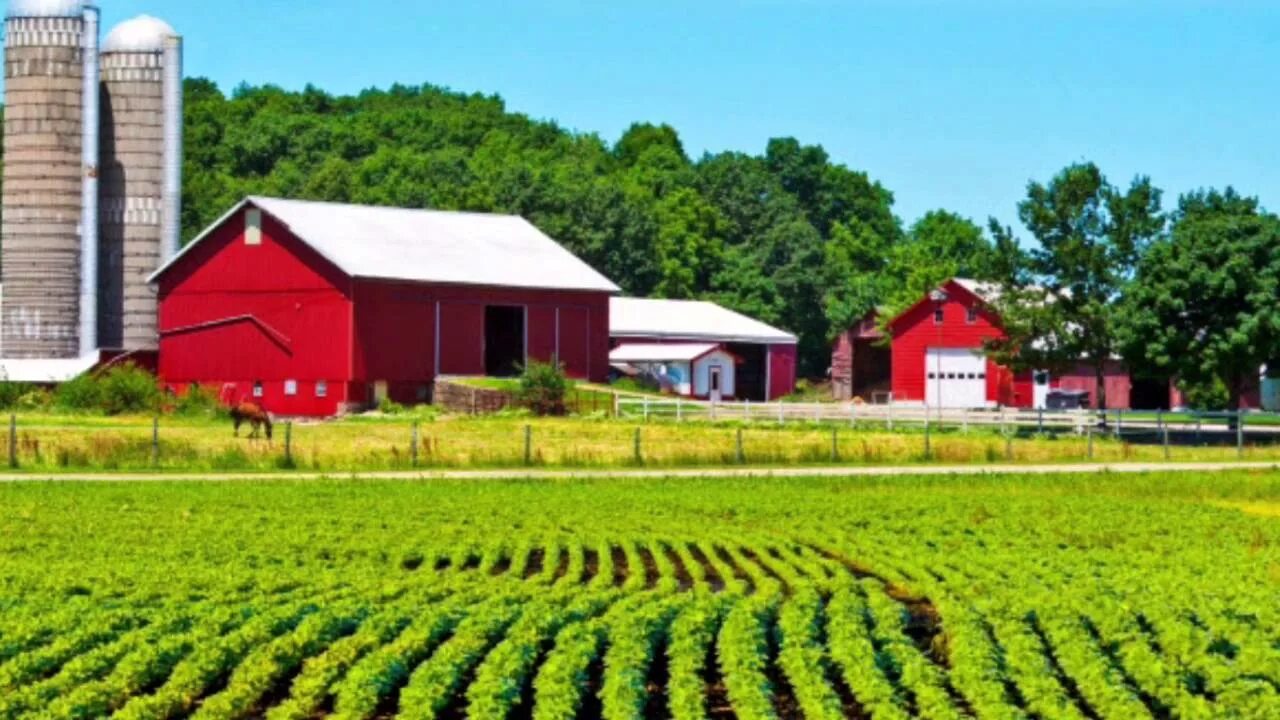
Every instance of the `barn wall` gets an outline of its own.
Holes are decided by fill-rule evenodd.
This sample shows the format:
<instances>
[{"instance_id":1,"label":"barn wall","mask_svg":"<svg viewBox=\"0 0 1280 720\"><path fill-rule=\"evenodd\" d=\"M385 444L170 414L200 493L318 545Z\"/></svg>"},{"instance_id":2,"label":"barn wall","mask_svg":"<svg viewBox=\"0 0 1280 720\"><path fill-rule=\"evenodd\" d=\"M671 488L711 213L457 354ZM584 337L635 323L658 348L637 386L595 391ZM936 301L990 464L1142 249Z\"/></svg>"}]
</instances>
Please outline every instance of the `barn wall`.
<instances>
[{"instance_id":1,"label":"barn wall","mask_svg":"<svg viewBox=\"0 0 1280 720\"><path fill-rule=\"evenodd\" d=\"M1107 363L1104 378L1108 408L1113 409L1127 409L1131 407L1131 382L1128 370L1120 361L1113 360ZM1094 370L1091 366L1082 364L1055 379L1050 385L1059 389L1089 392L1090 407L1097 407L1098 399L1098 386Z\"/></svg>"},{"instance_id":2,"label":"barn wall","mask_svg":"<svg viewBox=\"0 0 1280 720\"><path fill-rule=\"evenodd\" d=\"M795 344L779 344L768 346L769 384L768 400L775 400L791 394L796 390L796 369L797 349Z\"/></svg>"},{"instance_id":3,"label":"barn wall","mask_svg":"<svg viewBox=\"0 0 1280 720\"><path fill-rule=\"evenodd\" d=\"M924 402L926 398L926 352L931 348L958 349L980 349L985 340L1001 336L1003 332L996 317L984 308L976 297L955 283L947 283L946 288L950 297L943 306L944 322L940 329L934 322L935 303L928 301L921 302L893 321L890 328L892 335L892 386L895 402ZM987 399L991 402L1009 405L1020 405L1018 382L989 360L987 366ZM979 307L979 313L974 323L966 322L969 307Z\"/></svg>"},{"instance_id":4,"label":"barn wall","mask_svg":"<svg viewBox=\"0 0 1280 720\"><path fill-rule=\"evenodd\" d=\"M265 215L261 245L245 245L243 212L232 218L162 276L159 289L160 375L165 383L180 390L195 381L216 388L228 387L229 401L249 399L255 380L264 383L263 405L272 412L291 415L329 415L345 402L350 379L351 285L341 273ZM298 393L286 396L284 383L297 380ZM317 397L316 381L327 383L326 397Z\"/></svg>"},{"instance_id":5,"label":"barn wall","mask_svg":"<svg viewBox=\"0 0 1280 720\"><path fill-rule=\"evenodd\" d=\"M558 341L560 358L571 377L607 381L608 359L608 298L607 294L434 285L363 280L356 282L354 358L352 363L356 397L363 397L370 382L387 381L389 397L399 402L421 402L437 374L436 355L440 375L483 375L485 371L484 320L485 306L520 306L526 308L526 345L529 359L548 362L555 358Z\"/></svg>"}]
</instances>

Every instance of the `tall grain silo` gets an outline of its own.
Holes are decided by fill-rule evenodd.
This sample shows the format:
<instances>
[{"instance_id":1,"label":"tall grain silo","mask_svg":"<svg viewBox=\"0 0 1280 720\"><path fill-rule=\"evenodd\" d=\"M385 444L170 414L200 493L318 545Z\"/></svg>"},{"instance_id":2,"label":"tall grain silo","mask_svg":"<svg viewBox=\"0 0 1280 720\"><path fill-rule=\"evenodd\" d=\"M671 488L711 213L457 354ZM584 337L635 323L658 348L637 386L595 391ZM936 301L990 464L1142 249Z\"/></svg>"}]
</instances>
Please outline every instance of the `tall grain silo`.
<instances>
[{"instance_id":1,"label":"tall grain silo","mask_svg":"<svg viewBox=\"0 0 1280 720\"><path fill-rule=\"evenodd\" d=\"M150 350L157 348L157 295L146 279L177 250L179 238L182 94L182 41L165 21L144 15L120 24L106 36L101 57L102 93L101 101L100 278L99 324L102 347L129 351Z\"/></svg>"},{"instance_id":2,"label":"tall grain silo","mask_svg":"<svg viewBox=\"0 0 1280 720\"><path fill-rule=\"evenodd\" d=\"M5 157L3 177L3 226L0 230L0 278L3 294L0 304L0 353L4 358L80 358L96 350L96 243L98 78L97 73L98 11L78 0L10 0L5 23Z\"/></svg>"}]
</instances>

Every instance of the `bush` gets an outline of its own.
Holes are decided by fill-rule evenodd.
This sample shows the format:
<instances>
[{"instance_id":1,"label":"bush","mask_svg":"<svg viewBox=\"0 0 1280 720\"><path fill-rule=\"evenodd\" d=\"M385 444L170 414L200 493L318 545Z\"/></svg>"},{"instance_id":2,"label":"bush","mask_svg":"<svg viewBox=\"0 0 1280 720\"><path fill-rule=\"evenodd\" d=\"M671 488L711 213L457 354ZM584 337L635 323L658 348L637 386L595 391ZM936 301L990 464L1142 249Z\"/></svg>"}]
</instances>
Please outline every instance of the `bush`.
<instances>
[{"instance_id":1,"label":"bush","mask_svg":"<svg viewBox=\"0 0 1280 720\"><path fill-rule=\"evenodd\" d=\"M198 384L192 384L185 393L179 394L173 407L174 414L190 417L218 416L226 412L213 391Z\"/></svg>"},{"instance_id":2,"label":"bush","mask_svg":"<svg viewBox=\"0 0 1280 720\"><path fill-rule=\"evenodd\" d=\"M93 411L102 409L103 399L102 383L91 374L87 373L76 377L58 386L54 394L54 404L63 410L82 411Z\"/></svg>"},{"instance_id":3,"label":"bush","mask_svg":"<svg viewBox=\"0 0 1280 720\"><path fill-rule=\"evenodd\" d=\"M112 367L99 377L102 396L101 407L104 412L110 415L156 411L161 403L161 394L155 376L131 363Z\"/></svg>"},{"instance_id":4,"label":"bush","mask_svg":"<svg viewBox=\"0 0 1280 720\"><path fill-rule=\"evenodd\" d=\"M1192 409L1200 411L1236 410L1229 407L1230 395L1224 383L1216 379L1206 383L1184 384L1183 388L1185 403Z\"/></svg>"},{"instance_id":5,"label":"bush","mask_svg":"<svg viewBox=\"0 0 1280 720\"><path fill-rule=\"evenodd\" d=\"M386 415L397 415L404 414L407 410L406 406L389 398L383 398L379 404L379 412Z\"/></svg>"},{"instance_id":6,"label":"bush","mask_svg":"<svg viewBox=\"0 0 1280 720\"><path fill-rule=\"evenodd\" d=\"M559 416L565 414L565 398L569 385L562 365L558 364L542 363L534 361L529 363L524 369L516 395L516 399L520 406L539 416Z\"/></svg>"},{"instance_id":7,"label":"bush","mask_svg":"<svg viewBox=\"0 0 1280 720\"><path fill-rule=\"evenodd\" d=\"M0 409L12 409L17 407L21 404L21 400L35 390L36 388L26 383L6 382L0 382Z\"/></svg>"}]
</instances>

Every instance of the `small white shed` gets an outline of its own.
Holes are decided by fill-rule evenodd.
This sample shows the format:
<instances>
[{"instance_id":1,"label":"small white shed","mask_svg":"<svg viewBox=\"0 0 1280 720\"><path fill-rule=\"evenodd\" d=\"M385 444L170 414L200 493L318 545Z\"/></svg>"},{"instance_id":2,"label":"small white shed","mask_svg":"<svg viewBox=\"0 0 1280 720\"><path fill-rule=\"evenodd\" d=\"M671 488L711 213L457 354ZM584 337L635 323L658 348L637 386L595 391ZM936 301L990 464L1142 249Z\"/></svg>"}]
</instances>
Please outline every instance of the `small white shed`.
<instances>
[{"instance_id":1,"label":"small white shed","mask_svg":"<svg viewBox=\"0 0 1280 720\"><path fill-rule=\"evenodd\" d=\"M610 363L617 366L628 366L657 381L663 389L677 395L718 401L734 399L736 391L736 367L738 358L718 344L656 343L652 344L622 344L610 352Z\"/></svg>"}]
</instances>

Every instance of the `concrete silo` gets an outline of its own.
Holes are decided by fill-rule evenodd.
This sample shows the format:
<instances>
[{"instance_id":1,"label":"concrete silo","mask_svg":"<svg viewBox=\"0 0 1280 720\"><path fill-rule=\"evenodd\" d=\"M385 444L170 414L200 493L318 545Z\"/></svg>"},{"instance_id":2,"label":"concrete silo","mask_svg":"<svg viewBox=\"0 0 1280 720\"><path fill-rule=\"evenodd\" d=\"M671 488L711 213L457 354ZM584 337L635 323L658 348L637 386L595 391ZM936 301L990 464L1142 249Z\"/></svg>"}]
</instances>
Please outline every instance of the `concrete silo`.
<instances>
[{"instance_id":1,"label":"concrete silo","mask_svg":"<svg viewBox=\"0 0 1280 720\"><path fill-rule=\"evenodd\" d=\"M100 267L99 327L101 347L129 351L155 350L159 341L156 335L157 305L155 289L146 279L177 250L179 239L182 91L182 41L167 23L146 15L121 23L106 36L101 57L102 94L101 99Z\"/></svg>"},{"instance_id":2,"label":"concrete silo","mask_svg":"<svg viewBox=\"0 0 1280 720\"><path fill-rule=\"evenodd\" d=\"M5 25L5 148L2 240L0 266L3 293L0 323L0 357L59 359L83 357L96 350L96 244L98 75L97 70L98 11L77 0L10 0Z\"/></svg>"}]
</instances>

